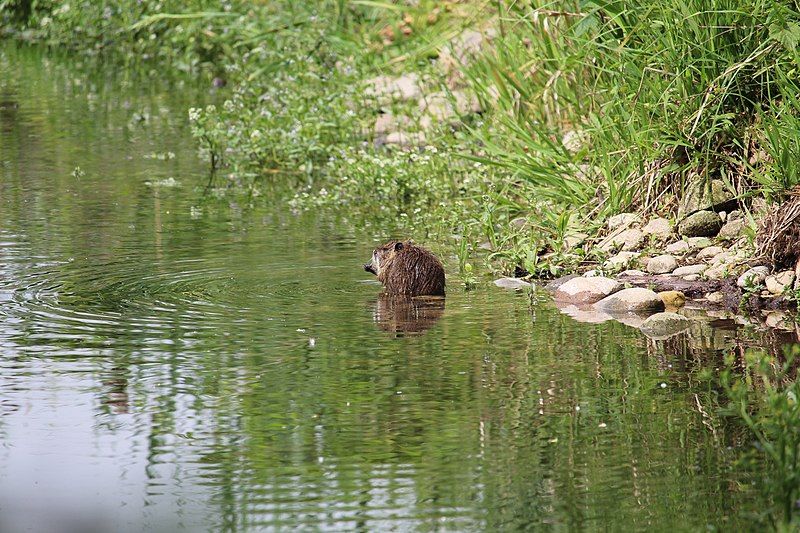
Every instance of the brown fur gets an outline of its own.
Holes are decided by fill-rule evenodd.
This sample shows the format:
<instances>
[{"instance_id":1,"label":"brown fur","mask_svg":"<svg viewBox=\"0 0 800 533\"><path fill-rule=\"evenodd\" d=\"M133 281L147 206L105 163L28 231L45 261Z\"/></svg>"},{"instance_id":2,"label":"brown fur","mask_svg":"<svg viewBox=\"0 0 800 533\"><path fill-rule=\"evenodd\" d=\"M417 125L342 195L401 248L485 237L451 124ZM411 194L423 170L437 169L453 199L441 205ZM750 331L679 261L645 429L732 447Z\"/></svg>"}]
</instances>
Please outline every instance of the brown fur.
<instances>
[{"instance_id":1,"label":"brown fur","mask_svg":"<svg viewBox=\"0 0 800 533\"><path fill-rule=\"evenodd\" d=\"M384 293L388 295L409 296L445 296L445 276L442 264L430 251L415 245L410 241L390 241L374 250L372 260L363 266L365 270L376 275L384 287Z\"/></svg>"}]
</instances>

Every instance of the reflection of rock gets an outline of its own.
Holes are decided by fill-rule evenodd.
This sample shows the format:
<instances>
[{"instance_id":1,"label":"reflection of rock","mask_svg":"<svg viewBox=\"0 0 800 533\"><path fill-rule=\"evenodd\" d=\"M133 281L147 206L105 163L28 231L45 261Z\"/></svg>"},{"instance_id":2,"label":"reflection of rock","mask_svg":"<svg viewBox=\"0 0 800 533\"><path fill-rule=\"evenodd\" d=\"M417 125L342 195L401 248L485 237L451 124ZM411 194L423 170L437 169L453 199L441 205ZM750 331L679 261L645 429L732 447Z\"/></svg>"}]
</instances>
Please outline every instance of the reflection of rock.
<instances>
[{"instance_id":1,"label":"reflection of rock","mask_svg":"<svg viewBox=\"0 0 800 533\"><path fill-rule=\"evenodd\" d=\"M445 307L445 299L441 297L419 297L415 298L401 297L393 297L382 295L376 301L373 316L374 320L382 330L392 333L413 335L423 333L432 327L443 314Z\"/></svg>"},{"instance_id":2,"label":"reflection of rock","mask_svg":"<svg viewBox=\"0 0 800 533\"><path fill-rule=\"evenodd\" d=\"M556 301L554 303L561 313L565 314L577 321L584 323L602 323L613 319L613 317L601 311L599 311L592 306L569 304L562 302Z\"/></svg>"}]
</instances>

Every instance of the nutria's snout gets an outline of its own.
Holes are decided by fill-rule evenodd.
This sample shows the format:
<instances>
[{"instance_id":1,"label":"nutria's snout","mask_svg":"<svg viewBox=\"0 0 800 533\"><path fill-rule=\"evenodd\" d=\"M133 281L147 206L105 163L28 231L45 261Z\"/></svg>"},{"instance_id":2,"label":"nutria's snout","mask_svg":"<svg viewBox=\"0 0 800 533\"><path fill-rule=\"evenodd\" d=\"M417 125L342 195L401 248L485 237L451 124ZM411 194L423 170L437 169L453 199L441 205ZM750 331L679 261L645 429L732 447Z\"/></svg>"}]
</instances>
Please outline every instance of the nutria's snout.
<instances>
[{"instance_id":1,"label":"nutria's snout","mask_svg":"<svg viewBox=\"0 0 800 533\"><path fill-rule=\"evenodd\" d=\"M363 265L365 271L372 273L373 275L377 275L377 273L375 269L372 264L373 263L368 263Z\"/></svg>"}]
</instances>

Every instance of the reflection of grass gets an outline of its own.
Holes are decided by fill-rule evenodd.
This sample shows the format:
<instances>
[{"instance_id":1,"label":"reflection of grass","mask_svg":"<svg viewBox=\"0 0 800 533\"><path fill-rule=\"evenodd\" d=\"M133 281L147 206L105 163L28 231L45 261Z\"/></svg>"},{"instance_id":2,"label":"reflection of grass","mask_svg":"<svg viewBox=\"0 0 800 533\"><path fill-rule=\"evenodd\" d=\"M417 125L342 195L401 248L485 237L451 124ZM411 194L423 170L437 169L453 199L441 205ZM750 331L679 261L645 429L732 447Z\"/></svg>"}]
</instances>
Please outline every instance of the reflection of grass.
<instances>
[{"instance_id":1,"label":"reflection of grass","mask_svg":"<svg viewBox=\"0 0 800 533\"><path fill-rule=\"evenodd\" d=\"M733 378L730 371L723 373L723 383L730 402L729 408L742 419L755 439L758 455L765 460L768 467L767 474L763 479L767 490L774 502L774 508L766 513L777 530L792 530L800 524L800 516L797 511L797 503L800 496L800 418L800 380L796 379L795 361L800 349L796 345L788 351L784 363L762 353L748 353L746 357L746 373L739 379Z\"/></svg>"}]
</instances>

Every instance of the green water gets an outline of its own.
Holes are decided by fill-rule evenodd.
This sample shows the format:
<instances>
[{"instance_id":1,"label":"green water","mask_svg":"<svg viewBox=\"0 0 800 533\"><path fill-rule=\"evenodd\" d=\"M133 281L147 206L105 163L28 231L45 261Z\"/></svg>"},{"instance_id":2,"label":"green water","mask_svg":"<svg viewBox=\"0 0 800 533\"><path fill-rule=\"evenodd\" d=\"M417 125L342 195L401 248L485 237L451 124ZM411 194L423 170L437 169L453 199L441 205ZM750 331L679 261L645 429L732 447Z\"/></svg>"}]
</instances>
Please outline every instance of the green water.
<instances>
[{"instance_id":1,"label":"green water","mask_svg":"<svg viewBox=\"0 0 800 533\"><path fill-rule=\"evenodd\" d=\"M445 307L404 308L378 299L379 288L361 268L376 243L393 236L391 229L347 225L328 213L294 215L275 198L234 199L203 195L207 164L199 160L187 127L187 109L221 97L190 81L89 67L39 51L3 45L0 54L0 531L101 531L422 530L700 530L750 527L753 512L767 504L735 461L751 441L735 422L718 415L719 392L702 376L715 373L736 339L755 335L729 321L707 322L688 339L659 343L616 321L587 326L561 314L544 298L506 292L485 283L469 294L457 287L456 260L441 247L451 284Z\"/></svg>"}]
</instances>

